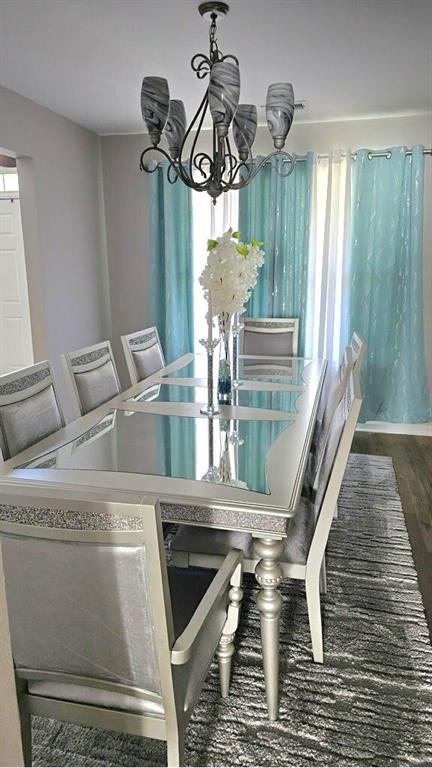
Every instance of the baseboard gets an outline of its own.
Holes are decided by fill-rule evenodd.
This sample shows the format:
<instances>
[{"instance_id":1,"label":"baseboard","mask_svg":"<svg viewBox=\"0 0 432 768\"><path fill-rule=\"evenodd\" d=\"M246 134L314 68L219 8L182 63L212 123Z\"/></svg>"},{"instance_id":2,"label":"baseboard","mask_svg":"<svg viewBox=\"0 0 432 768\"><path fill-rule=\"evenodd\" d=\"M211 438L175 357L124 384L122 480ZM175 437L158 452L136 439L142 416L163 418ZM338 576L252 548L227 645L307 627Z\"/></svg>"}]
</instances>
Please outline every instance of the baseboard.
<instances>
[{"instance_id":1,"label":"baseboard","mask_svg":"<svg viewBox=\"0 0 432 768\"><path fill-rule=\"evenodd\" d=\"M357 425L357 431L363 431L379 433L412 435L417 436L427 436L432 437L432 422L413 424L403 423L401 424L386 422L371 421Z\"/></svg>"}]
</instances>

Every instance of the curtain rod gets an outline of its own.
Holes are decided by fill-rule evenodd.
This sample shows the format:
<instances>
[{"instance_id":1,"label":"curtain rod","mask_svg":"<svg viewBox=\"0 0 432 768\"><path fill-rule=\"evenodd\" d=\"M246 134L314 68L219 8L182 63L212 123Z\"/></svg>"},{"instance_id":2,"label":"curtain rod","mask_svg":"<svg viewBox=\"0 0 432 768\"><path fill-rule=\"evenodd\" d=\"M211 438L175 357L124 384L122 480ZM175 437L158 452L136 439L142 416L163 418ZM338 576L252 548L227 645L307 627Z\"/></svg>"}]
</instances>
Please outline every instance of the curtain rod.
<instances>
[{"instance_id":1,"label":"curtain rod","mask_svg":"<svg viewBox=\"0 0 432 768\"><path fill-rule=\"evenodd\" d=\"M368 156L369 160L376 157L385 157L389 160L392 156L391 150L378 152L380 151L369 151ZM307 158L306 155L296 157L296 162L305 162ZM318 154L316 159L327 159L331 156L328 154ZM428 148L423 150L423 154L432 156L432 148ZM357 152L351 153L351 158L356 161L357 158ZM412 156L412 150L407 150L405 154L408 156ZM158 163L156 167L161 167L164 165L164 161L162 161ZM346 153L342 153L340 157L346 157ZM288 160L284 160L281 162L286 163L291 162ZM270 160L266 165L270 163ZM204 162L203 165L207 165Z\"/></svg>"},{"instance_id":2,"label":"curtain rod","mask_svg":"<svg viewBox=\"0 0 432 768\"><path fill-rule=\"evenodd\" d=\"M376 157L385 157L389 160L392 156L391 150L387 150L385 151L368 151L368 158L372 159ZM318 154L316 159L325 159L329 158L330 154ZM422 150L424 155L432 155L432 148ZM300 162L306 161L306 156L299 156L295 161ZM356 161L357 158L357 152L351 153L351 158ZM408 156L412 156L412 150L407 150L405 154ZM340 157L346 157L346 153L342 153Z\"/></svg>"}]
</instances>

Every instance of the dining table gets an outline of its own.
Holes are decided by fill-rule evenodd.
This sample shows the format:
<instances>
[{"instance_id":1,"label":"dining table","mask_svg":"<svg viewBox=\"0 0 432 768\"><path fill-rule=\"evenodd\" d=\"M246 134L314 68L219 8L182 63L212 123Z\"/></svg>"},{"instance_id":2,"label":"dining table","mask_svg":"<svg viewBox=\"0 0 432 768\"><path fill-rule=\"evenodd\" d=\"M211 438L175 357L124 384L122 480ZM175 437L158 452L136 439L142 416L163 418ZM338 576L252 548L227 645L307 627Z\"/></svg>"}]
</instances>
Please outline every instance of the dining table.
<instances>
[{"instance_id":1,"label":"dining table","mask_svg":"<svg viewBox=\"0 0 432 768\"><path fill-rule=\"evenodd\" d=\"M231 404L218 405L219 413L210 416L206 413L207 391L207 358L204 354L187 353L118 395L0 465L0 513L11 505L37 507L39 498L51 495L80 498L85 491L102 500L115 500L137 492L159 498L162 522L246 532L252 534L257 562L255 575L259 588L257 602L260 618L263 663L268 716L272 720L277 719L279 706L279 637L282 600L279 588L283 575L280 563L290 519L295 515L300 498L327 365L325 359L290 357L239 356L238 379L233 386Z\"/></svg>"}]
</instances>

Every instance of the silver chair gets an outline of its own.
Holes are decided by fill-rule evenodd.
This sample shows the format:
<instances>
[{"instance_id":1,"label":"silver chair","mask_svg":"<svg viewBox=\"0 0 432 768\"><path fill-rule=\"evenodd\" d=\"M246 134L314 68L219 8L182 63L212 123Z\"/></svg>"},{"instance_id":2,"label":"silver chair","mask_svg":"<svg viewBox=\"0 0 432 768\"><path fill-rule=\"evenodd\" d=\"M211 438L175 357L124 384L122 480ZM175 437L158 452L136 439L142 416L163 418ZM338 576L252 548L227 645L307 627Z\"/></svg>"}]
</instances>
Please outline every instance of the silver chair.
<instances>
[{"instance_id":1,"label":"silver chair","mask_svg":"<svg viewBox=\"0 0 432 768\"><path fill-rule=\"evenodd\" d=\"M167 741L169 766L183 765L184 733L215 653L219 662L221 691L224 698L229 694L230 670L241 599L242 552L229 551L217 573L167 568L158 503L149 498L127 503L56 499L52 497L38 501L38 522L31 524L17 522L13 512L0 521L0 532L13 657L15 667L25 760L31 766L31 714L35 715ZM13 496L9 502L15 506L26 501Z\"/></svg>"},{"instance_id":2,"label":"silver chair","mask_svg":"<svg viewBox=\"0 0 432 768\"><path fill-rule=\"evenodd\" d=\"M62 355L62 360L66 379L71 396L75 413L77 418L88 413L120 393L121 389L116 366L109 340Z\"/></svg>"},{"instance_id":3,"label":"silver chair","mask_svg":"<svg viewBox=\"0 0 432 768\"><path fill-rule=\"evenodd\" d=\"M319 474L319 483L312 501L302 497L295 515L290 521L281 556L281 566L285 577L305 580L307 603L314 661L323 663L323 645L320 600L320 590L326 593L325 553L331 525L353 438L362 401L358 375L351 369L344 395L333 416L327 438L325 450ZM176 565L184 567L191 565L217 567L225 554L233 547L244 551L244 572L254 572L258 560L254 557L252 537L248 534L210 531L204 528L195 528L192 532L185 526L181 526L171 545L173 561Z\"/></svg>"},{"instance_id":4,"label":"silver chair","mask_svg":"<svg viewBox=\"0 0 432 768\"><path fill-rule=\"evenodd\" d=\"M55 384L49 361L45 361L0 377L0 459L7 460L32 445L55 432L64 426L64 420L57 396Z\"/></svg>"},{"instance_id":5,"label":"silver chair","mask_svg":"<svg viewBox=\"0 0 432 768\"><path fill-rule=\"evenodd\" d=\"M241 350L244 355L260 355L268 357L285 356L298 356L298 348L299 320L291 318L265 318L245 317L241 320L244 325L242 336Z\"/></svg>"},{"instance_id":6,"label":"silver chair","mask_svg":"<svg viewBox=\"0 0 432 768\"><path fill-rule=\"evenodd\" d=\"M154 325L148 328L129 334L121 336L121 339L131 383L133 385L153 374L165 366L165 360L157 329Z\"/></svg>"},{"instance_id":7,"label":"silver chair","mask_svg":"<svg viewBox=\"0 0 432 768\"><path fill-rule=\"evenodd\" d=\"M365 340L359 332L355 331L352 333L351 343L352 356L355 367L359 373L363 367L365 359L367 348L367 344Z\"/></svg>"},{"instance_id":8,"label":"silver chair","mask_svg":"<svg viewBox=\"0 0 432 768\"><path fill-rule=\"evenodd\" d=\"M317 480L322 462L327 439L333 416L346 390L349 377L354 365L352 357L351 347L346 347L340 365L336 373L332 371L326 378L326 384L323 392L318 416L316 421L305 479L304 490L313 488Z\"/></svg>"}]
</instances>

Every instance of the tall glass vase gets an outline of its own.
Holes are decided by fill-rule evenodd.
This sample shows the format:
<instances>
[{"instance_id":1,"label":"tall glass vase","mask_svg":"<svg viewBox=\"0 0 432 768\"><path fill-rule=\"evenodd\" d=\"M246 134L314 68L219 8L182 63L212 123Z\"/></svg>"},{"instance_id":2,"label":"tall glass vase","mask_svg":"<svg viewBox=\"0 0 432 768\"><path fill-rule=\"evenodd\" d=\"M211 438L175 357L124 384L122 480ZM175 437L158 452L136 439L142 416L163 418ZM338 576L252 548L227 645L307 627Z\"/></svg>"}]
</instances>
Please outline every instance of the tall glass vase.
<instances>
[{"instance_id":1,"label":"tall glass vase","mask_svg":"<svg viewBox=\"0 0 432 768\"><path fill-rule=\"evenodd\" d=\"M231 405L232 389L231 360L230 345L231 321L231 315L226 315L224 312L219 318L220 344L219 372L218 379L218 400L221 405Z\"/></svg>"},{"instance_id":2,"label":"tall glass vase","mask_svg":"<svg viewBox=\"0 0 432 768\"><path fill-rule=\"evenodd\" d=\"M218 402L221 404L231 404L232 398L232 377L231 366L230 343L231 321L231 315L223 314L219 317L220 339L220 356L218 378Z\"/></svg>"}]
</instances>

